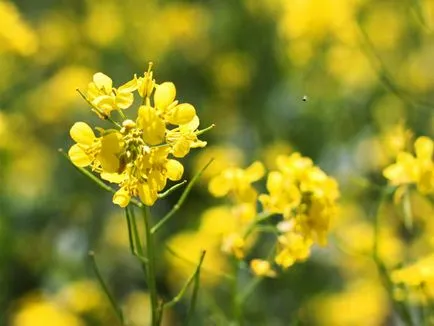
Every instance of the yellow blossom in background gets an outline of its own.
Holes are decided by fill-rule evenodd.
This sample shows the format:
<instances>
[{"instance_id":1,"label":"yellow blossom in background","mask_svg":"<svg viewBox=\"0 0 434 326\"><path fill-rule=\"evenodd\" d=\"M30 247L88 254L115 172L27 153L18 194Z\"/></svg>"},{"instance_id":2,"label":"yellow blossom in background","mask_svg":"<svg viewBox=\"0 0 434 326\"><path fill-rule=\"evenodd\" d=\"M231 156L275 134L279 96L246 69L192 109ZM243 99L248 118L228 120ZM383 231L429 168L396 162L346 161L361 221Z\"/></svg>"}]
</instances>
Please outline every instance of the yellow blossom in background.
<instances>
[{"instance_id":1,"label":"yellow blossom in background","mask_svg":"<svg viewBox=\"0 0 434 326\"><path fill-rule=\"evenodd\" d=\"M258 161L253 163L245 169L235 168L229 168L223 171L212 179L209 184L209 190L211 194L217 197L221 197L230 194L236 202L253 202L256 200L257 194L256 190L252 187L252 183L262 178L265 172L263 164Z\"/></svg>"},{"instance_id":2,"label":"yellow blossom in background","mask_svg":"<svg viewBox=\"0 0 434 326\"><path fill-rule=\"evenodd\" d=\"M250 263L250 267L253 273L257 276L262 277L266 276L267 277L274 277L276 276L276 272L271 268L271 264L267 261L259 259L253 259Z\"/></svg>"},{"instance_id":3,"label":"yellow blossom in background","mask_svg":"<svg viewBox=\"0 0 434 326\"><path fill-rule=\"evenodd\" d=\"M60 325L71 326L85 326L84 322L79 317L60 306L53 301L38 297L24 298L12 318L11 325L16 326L56 326Z\"/></svg>"},{"instance_id":4,"label":"yellow blossom in background","mask_svg":"<svg viewBox=\"0 0 434 326\"><path fill-rule=\"evenodd\" d=\"M0 1L0 53L10 51L23 56L29 56L34 54L38 48L38 39L34 31L22 17L16 6L12 2L6 1Z\"/></svg>"},{"instance_id":5,"label":"yellow blossom in background","mask_svg":"<svg viewBox=\"0 0 434 326\"><path fill-rule=\"evenodd\" d=\"M434 279L434 255L432 254L410 265L400 269L394 270L391 276L394 283L402 283L412 287L419 286L425 283L433 283Z\"/></svg>"},{"instance_id":6,"label":"yellow blossom in background","mask_svg":"<svg viewBox=\"0 0 434 326\"><path fill-rule=\"evenodd\" d=\"M240 166L242 165L244 160L244 156L242 152L239 148L229 145L225 145L217 146L207 146L204 150L200 151L196 157L194 165L196 170L198 170L204 166L213 158L213 163L206 169L202 175L201 180L207 182L222 171L228 168Z\"/></svg>"},{"instance_id":7,"label":"yellow blossom in background","mask_svg":"<svg viewBox=\"0 0 434 326\"><path fill-rule=\"evenodd\" d=\"M312 300L312 308L311 315L318 325L349 326L382 325L385 321L388 314L388 302L387 297L381 285L378 281L366 280L357 280L349 283L345 289L339 293L325 295Z\"/></svg>"},{"instance_id":8,"label":"yellow blossom in background","mask_svg":"<svg viewBox=\"0 0 434 326\"><path fill-rule=\"evenodd\" d=\"M414 144L415 152L415 156L408 152L399 152L395 163L387 167L383 170L383 174L389 181L389 183L395 186L403 186L412 184L416 184L417 188L421 193L426 194L432 193L434 190L434 175L433 152L434 145L432 140L427 137L424 136L417 138Z\"/></svg>"},{"instance_id":9,"label":"yellow blossom in background","mask_svg":"<svg viewBox=\"0 0 434 326\"><path fill-rule=\"evenodd\" d=\"M88 312L94 311L101 308L106 306L107 302L105 296L101 291L100 285L90 280L79 280L81 281L72 282L58 292L56 296L56 301L62 304L62 306L67 307L71 311L78 314L82 314Z\"/></svg>"},{"instance_id":10,"label":"yellow blossom in background","mask_svg":"<svg viewBox=\"0 0 434 326\"><path fill-rule=\"evenodd\" d=\"M260 194L259 199L263 206L265 211L282 214L285 219L292 221L291 231L294 231L322 245L326 244L326 237L330 224L330 220L336 213L336 201L339 196L339 192L337 182L332 178L326 175L320 168L316 167L310 159L303 157L297 152L289 156L279 156L277 159L278 170L270 172L267 179L267 189L270 194Z\"/></svg>"}]
</instances>

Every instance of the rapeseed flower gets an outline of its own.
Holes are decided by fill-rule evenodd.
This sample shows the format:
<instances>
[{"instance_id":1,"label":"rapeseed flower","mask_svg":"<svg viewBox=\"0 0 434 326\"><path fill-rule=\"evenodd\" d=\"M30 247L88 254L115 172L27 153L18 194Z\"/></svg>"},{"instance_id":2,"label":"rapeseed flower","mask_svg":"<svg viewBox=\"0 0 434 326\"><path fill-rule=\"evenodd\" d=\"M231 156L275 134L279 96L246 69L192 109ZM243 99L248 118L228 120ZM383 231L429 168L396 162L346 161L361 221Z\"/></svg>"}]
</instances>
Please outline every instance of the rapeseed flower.
<instances>
[{"instance_id":1,"label":"rapeseed flower","mask_svg":"<svg viewBox=\"0 0 434 326\"><path fill-rule=\"evenodd\" d=\"M95 128L100 136L96 136L91 127L83 122L78 122L73 125L70 131L71 138L77 143L70 148L68 153L72 163L79 167L89 167L103 179L119 185L119 188L113 196L113 202L122 207L126 207L133 197L139 197L144 204L150 206L154 204L158 197L158 193L164 189L168 180L177 181L181 179L184 169L182 164L170 156L178 158L187 155L191 148L206 147L206 142L199 140L198 135L203 132L199 130L199 119L193 106L187 103L179 103L176 99L176 89L174 84L170 82L156 83L150 65L143 77L134 76L132 80L117 88L113 88L113 83L111 78L102 73L96 73L88 87L86 99L100 118L109 120L115 125L112 129ZM134 103L134 93L136 89L142 99L135 120L128 119L121 110L129 108ZM121 121L115 121L111 115L113 111L118 111Z\"/></svg>"},{"instance_id":2,"label":"rapeseed flower","mask_svg":"<svg viewBox=\"0 0 434 326\"><path fill-rule=\"evenodd\" d=\"M386 179L388 179L390 184L395 186L404 187L413 184L415 184L419 192L423 194L430 194L434 192L434 171L433 156L434 144L431 138L421 136L414 142L415 155L408 152L400 152L397 156L396 163L390 165L383 170L383 174Z\"/></svg>"},{"instance_id":3,"label":"rapeseed flower","mask_svg":"<svg viewBox=\"0 0 434 326\"><path fill-rule=\"evenodd\" d=\"M309 258L311 246L315 243L326 245L331 218L335 216L337 212L336 202L339 196L339 192L337 182L318 167L313 164L312 160L297 153L288 156L283 155L277 156L276 163L277 170L268 173L266 185L268 193L259 195L252 184L264 176L265 170L263 164L257 161L245 169L230 167L224 170L218 175L211 179L208 190L216 197L229 196L233 203L233 209L231 214L227 214L228 218L237 221L238 228L222 238L222 250L234 256L238 259L244 259L246 255L246 243L250 243L258 238L258 231L271 232L275 237L275 248L272 253L274 263L284 269L288 268L296 262ZM270 276L275 273L270 263L271 259L265 260L253 260L251 267L254 274L260 276ZM258 225L275 215L281 216L261 229ZM263 212L257 212L257 201L262 202Z\"/></svg>"}]
</instances>

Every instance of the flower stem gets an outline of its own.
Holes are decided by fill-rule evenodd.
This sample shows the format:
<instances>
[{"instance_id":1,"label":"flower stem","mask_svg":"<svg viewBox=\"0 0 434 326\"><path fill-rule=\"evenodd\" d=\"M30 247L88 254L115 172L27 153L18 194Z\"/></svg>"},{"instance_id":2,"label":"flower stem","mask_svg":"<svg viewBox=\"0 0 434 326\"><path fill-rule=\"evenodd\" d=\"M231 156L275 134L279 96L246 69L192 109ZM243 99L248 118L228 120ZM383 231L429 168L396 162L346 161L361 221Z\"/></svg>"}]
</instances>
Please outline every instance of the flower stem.
<instances>
[{"instance_id":1,"label":"flower stem","mask_svg":"<svg viewBox=\"0 0 434 326\"><path fill-rule=\"evenodd\" d=\"M92 265L93 269L102 288L110 303L118 318L121 325L125 325L125 322L122 310L118 307L115 301L103 279L98 268L95 258L95 253L91 250L88 254L92 263Z\"/></svg>"},{"instance_id":2,"label":"flower stem","mask_svg":"<svg viewBox=\"0 0 434 326\"><path fill-rule=\"evenodd\" d=\"M151 221L151 217L149 207L145 206L142 211L143 211L143 217L145 228L147 259L148 257L147 272L147 282L150 294L151 304L151 326L159 326L159 320L158 305L157 286L156 282L155 265L155 249L153 236L151 232L151 227L150 225Z\"/></svg>"},{"instance_id":3,"label":"flower stem","mask_svg":"<svg viewBox=\"0 0 434 326\"><path fill-rule=\"evenodd\" d=\"M196 183L203 173L213 161L215 159L212 159L197 173L193 177L185 189L178 201L166 215L150 230L151 234L154 234L180 209L186 199L194 184Z\"/></svg>"},{"instance_id":4,"label":"flower stem","mask_svg":"<svg viewBox=\"0 0 434 326\"><path fill-rule=\"evenodd\" d=\"M102 117L107 120L114 124L116 127L121 128L121 125L115 121L109 116L104 113L89 100L80 89L76 89L76 90L85 101Z\"/></svg>"}]
</instances>

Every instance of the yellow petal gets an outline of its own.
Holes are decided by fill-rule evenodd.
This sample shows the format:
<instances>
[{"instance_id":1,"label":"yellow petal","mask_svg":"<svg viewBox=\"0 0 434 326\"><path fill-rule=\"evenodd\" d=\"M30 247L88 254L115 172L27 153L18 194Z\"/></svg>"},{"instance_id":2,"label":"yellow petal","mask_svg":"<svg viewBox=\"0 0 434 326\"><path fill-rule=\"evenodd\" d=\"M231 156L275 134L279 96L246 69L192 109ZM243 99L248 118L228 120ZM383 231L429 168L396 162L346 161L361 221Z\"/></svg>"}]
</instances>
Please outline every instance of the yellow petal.
<instances>
[{"instance_id":1,"label":"yellow petal","mask_svg":"<svg viewBox=\"0 0 434 326\"><path fill-rule=\"evenodd\" d=\"M210 181L208 189L211 194L216 197L220 197L224 196L229 192L231 188L231 184L229 180L223 176L221 175L215 177Z\"/></svg>"},{"instance_id":2,"label":"yellow petal","mask_svg":"<svg viewBox=\"0 0 434 326\"><path fill-rule=\"evenodd\" d=\"M117 89L119 93L120 92L131 93L137 89L138 85L138 81L136 77L136 75L132 80L122 85Z\"/></svg>"},{"instance_id":3,"label":"yellow petal","mask_svg":"<svg viewBox=\"0 0 434 326\"><path fill-rule=\"evenodd\" d=\"M182 138L176 142L173 146L172 151L172 153L175 157L180 158L184 157L189 153L191 145L191 142L185 139Z\"/></svg>"},{"instance_id":4,"label":"yellow petal","mask_svg":"<svg viewBox=\"0 0 434 326\"><path fill-rule=\"evenodd\" d=\"M103 171L109 173L114 173L118 171L119 169L119 164L120 166L119 160L115 155L111 154L106 154L100 153L102 154L98 155L98 160L100 161Z\"/></svg>"},{"instance_id":5,"label":"yellow petal","mask_svg":"<svg viewBox=\"0 0 434 326\"><path fill-rule=\"evenodd\" d=\"M155 106L159 109L164 111L170 104L172 104L175 99L176 95L176 89L174 84L170 82L164 82L156 87L156 88L154 96L154 100Z\"/></svg>"},{"instance_id":6,"label":"yellow petal","mask_svg":"<svg viewBox=\"0 0 434 326\"><path fill-rule=\"evenodd\" d=\"M120 152L121 150L121 146L120 141L122 137L119 133L115 132L113 132L103 136L101 143L102 143L101 150L101 151L105 153L116 154Z\"/></svg>"},{"instance_id":7,"label":"yellow petal","mask_svg":"<svg viewBox=\"0 0 434 326\"><path fill-rule=\"evenodd\" d=\"M100 72L99 72L93 75L93 81L98 89L104 89L106 92L107 93L111 92L112 88L112 79L106 75Z\"/></svg>"},{"instance_id":8,"label":"yellow petal","mask_svg":"<svg viewBox=\"0 0 434 326\"><path fill-rule=\"evenodd\" d=\"M416 156L419 158L428 160L432 160L433 152L433 141L429 138L424 136L420 136L415 142L415 148Z\"/></svg>"},{"instance_id":9,"label":"yellow petal","mask_svg":"<svg viewBox=\"0 0 434 326\"><path fill-rule=\"evenodd\" d=\"M127 207L131 199L131 197L128 191L124 188L120 188L114 195L112 200L114 204L116 204L120 206L121 207Z\"/></svg>"},{"instance_id":10,"label":"yellow petal","mask_svg":"<svg viewBox=\"0 0 434 326\"><path fill-rule=\"evenodd\" d=\"M265 172L265 170L264 166L261 162L257 161L256 161L253 163L245 170L247 179L250 181L256 181L260 179L264 176Z\"/></svg>"},{"instance_id":11,"label":"yellow petal","mask_svg":"<svg viewBox=\"0 0 434 326\"><path fill-rule=\"evenodd\" d=\"M80 144L86 145L90 145L92 144L95 137L94 133L90 126L83 122L77 122L71 127L70 131L70 135L72 139L76 142Z\"/></svg>"},{"instance_id":12,"label":"yellow petal","mask_svg":"<svg viewBox=\"0 0 434 326\"><path fill-rule=\"evenodd\" d=\"M166 127L164 122L158 115L156 111L153 107L147 106L141 106L138 113L137 126L143 130L143 139L147 144L152 145L157 145L162 143L164 139L165 135Z\"/></svg>"},{"instance_id":13,"label":"yellow petal","mask_svg":"<svg viewBox=\"0 0 434 326\"><path fill-rule=\"evenodd\" d=\"M272 270L271 265L268 261L260 259L254 259L250 262L250 266L253 273L257 276L261 276L274 277L276 276L276 272Z\"/></svg>"},{"instance_id":14,"label":"yellow petal","mask_svg":"<svg viewBox=\"0 0 434 326\"><path fill-rule=\"evenodd\" d=\"M134 100L134 97L132 93L126 92L118 92L117 96L116 94L115 102L117 107L123 109L129 108L132 104Z\"/></svg>"},{"instance_id":15,"label":"yellow petal","mask_svg":"<svg viewBox=\"0 0 434 326\"><path fill-rule=\"evenodd\" d=\"M196 116L196 112L194 107L191 104L185 103L178 105L170 111L170 114L167 119L169 123L176 125L186 124L190 122Z\"/></svg>"},{"instance_id":16,"label":"yellow petal","mask_svg":"<svg viewBox=\"0 0 434 326\"><path fill-rule=\"evenodd\" d=\"M171 159L169 159L166 164L167 174L168 179L175 181L180 180L183 174L184 170L184 168L182 164L178 161Z\"/></svg>"},{"instance_id":17,"label":"yellow petal","mask_svg":"<svg viewBox=\"0 0 434 326\"><path fill-rule=\"evenodd\" d=\"M116 183L118 184L124 181L125 180L127 176L124 174L114 173L102 172L100 175L100 177L104 180L108 181L112 183Z\"/></svg>"},{"instance_id":18,"label":"yellow petal","mask_svg":"<svg viewBox=\"0 0 434 326\"><path fill-rule=\"evenodd\" d=\"M157 193L155 190L151 189L149 185L146 183L139 186L139 196L141 200L144 204L148 206L152 206L155 202L157 199Z\"/></svg>"},{"instance_id":19,"label":"yellow petal","mask_svg":"<svg viewBox=\"0 0 434 326\"><path fill-rule=\"evenodd\" d=\"M281 173L276 171L273 171L268 174L267 182L266 186L268 191L271 193L275 193L277 194L282 191L283 177Z\"/></svg>"},{"instance_id":20,"label":"yellow petal","mask_svg":"<svg viewBox=\"0 0 434 326\"><path fill-rule=\"evenodd\" d=\"M90 156L86 154L86 152L77 144L75 144L69 149L68 154L73 164L79 167L85 167L91 164L92 160Z\"/></svg>"}]
</instances>

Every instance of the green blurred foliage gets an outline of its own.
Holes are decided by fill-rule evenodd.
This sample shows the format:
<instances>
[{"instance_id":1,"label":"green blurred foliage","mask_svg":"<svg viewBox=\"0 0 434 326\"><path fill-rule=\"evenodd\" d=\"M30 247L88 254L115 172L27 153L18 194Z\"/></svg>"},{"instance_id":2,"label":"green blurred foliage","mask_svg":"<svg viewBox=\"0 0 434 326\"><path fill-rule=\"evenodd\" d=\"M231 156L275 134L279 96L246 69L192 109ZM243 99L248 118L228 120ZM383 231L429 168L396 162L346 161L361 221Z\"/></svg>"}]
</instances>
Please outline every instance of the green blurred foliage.
<instances>
[{"instance_id":1,"label":"green blurred foliage","mask_svg":"<svg viewBox=\"0 0 434 326\"><path fill-rule=\"evenodd\" d=\"M194 104L204 127L215 122L216 127L204 136L210 147L200 151L186 163L189 178L209 156L220 155L226 163L244 166L259 158L268 161L277 154L292 148L311 158L341 182L342 210L329 246L315 251L310 261L293 266L279 278L265 280L245 304L246 325L378 325L393 321L390 308L371 262L352 254L352 250L368 251L372 235L371 208L377 198L356 181L361 180L384 184L381 171L406 144L407 128L417 135L433 135L434 49L433 45L434 1L313 0L149 1L72 0L54 1L1 1L0 6L0 240L0 325L114 325L114 318L96 283L86 255L89 250L95 250L104 276L137 325L146 325L148 317L146 287L136 262L129 257L125 222L121 210L112 204L110 195L101 191L72 167L56 150L73 144L67 131L76 120L100 123L77 93L76 88L85 89L93 73L101 71L112 77L117 85L144 71L153 60L158 83L169 79L177 85L179 99ZM178 252L197 262L202 242L198 230L202 212L219 202L208 196L205 181L194 189L183 209L162 232L161 241L175 241ZM211 275L212 281L204 282L196 325L227 325L223 315L230 315L228 281L217 275L226 264L218 251L210 251L205 260L204 278ZM161 247L159 251L158 282L163 295L170 297L194 268L192 264L180 269L179 262ZM397 227L385 230L386 253L392 267L399 263L400 242ZM169 315L166 325L177 325L186 312L187 307L180 303ZM176 202L178 192L154 207L155 216L160 216ZM420 215L424 216L433 210L430 203L423 203ZM240 277L243 283L250 277L247 269Z\"/></svg>"}]
</instances>

